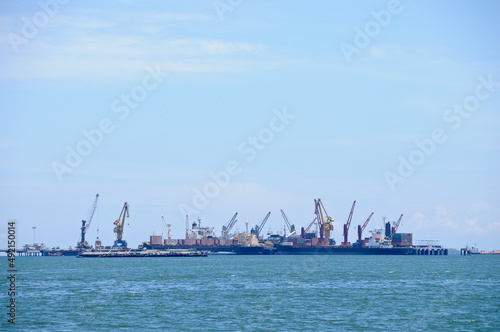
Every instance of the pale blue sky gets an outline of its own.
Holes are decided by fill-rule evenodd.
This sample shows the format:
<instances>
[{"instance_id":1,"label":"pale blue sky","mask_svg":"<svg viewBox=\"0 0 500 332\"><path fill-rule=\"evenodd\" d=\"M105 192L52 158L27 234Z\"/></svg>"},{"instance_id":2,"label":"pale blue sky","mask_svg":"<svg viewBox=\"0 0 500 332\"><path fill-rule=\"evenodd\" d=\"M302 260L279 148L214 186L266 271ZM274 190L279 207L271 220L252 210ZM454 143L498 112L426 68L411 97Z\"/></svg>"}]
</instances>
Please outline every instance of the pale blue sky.
<instances>
[{"instance_id":1,"label":"pale blue sky","mask_svg":"<svg viewBox=\"0 0 500 332\"><path fill-rule=\"evenodd\" d=\"M74 246L78 239L81 219L86 218L96 193L101 194L97 212L87 237L93 244L98 226L105 245L113 244L113 224L126 200L130 205L130 217L123 236L134 248L153 233L163 233L161 214L172 224L174 237L184 237L183 206L193 206L194 192L210 186L211 174L225 170L229 161L236 161L239 171L206 205L189 214L191 221L199 217L218 232L235 212L239 212L238 230L259 222L271 210L268 225L275 231L282 228L281 208L298 227L307 226L314 217L313 199L321 197L330 215L336 220L334 236L338 243L353 200L357 200L350 240L355 241L355 226L375 212L368 229L381 225L382 215L393 221L403 212L402 232L413 232L415 240L439 240L448 248L476 244L482 249L499 249L500 227L499 124L500 86L485 87L480 78L500 83L499 2L491 1L400 1L388 23L372 31L368 47L355 43L356 30L378 25L371 13L379 13L391 6L391 1L242 1L220 18L213 4L230 3L222 1L60 1L45 11L34 1L0 1L0 106L2 117L0 128L0 220L17 219L19 243L33 242L32 226L37 226L36 238L50 246ZM71 172L57 175L52 166L66 164L67 149L87 144L83 132L97 129L104 118L114 127ZM385 180L388 172L398 176L399 157L418 156L416 141L429 139L434 129L441 129L447 137L400 182L391 185ZM474 97L478 88L483 97L474 111L457 120L457 113L446 112ZM272 138L265 136L276 113L285 111L294 116ZM134 92L148 94L123 119L121 96ZM249 162L250 137L263 133L266 147ZM340 45L361 46L348 60ZM0 247L5 247L6 226L0 228ZM150 78L150 72L158 68L165 77ZM39 26L29 30L34 18ZM141 88L145 79L150 90Z\"/></svg>"}]
</instances>

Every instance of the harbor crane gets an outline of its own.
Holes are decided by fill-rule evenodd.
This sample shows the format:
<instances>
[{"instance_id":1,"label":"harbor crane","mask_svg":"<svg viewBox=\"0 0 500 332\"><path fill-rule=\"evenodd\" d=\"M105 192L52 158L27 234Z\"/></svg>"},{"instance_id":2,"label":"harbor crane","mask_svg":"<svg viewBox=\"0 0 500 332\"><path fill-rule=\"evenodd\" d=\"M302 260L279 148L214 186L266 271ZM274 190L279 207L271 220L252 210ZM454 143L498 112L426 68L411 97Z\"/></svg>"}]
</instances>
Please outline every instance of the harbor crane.
<instances>
[{"instance_id":1,"label":"harbor crane","mask_svg":"<svg viewBox=\"0 0 500 332\"><path fill-rule=\"evenodd\" d=\"M315 198L315 213L316 217L312 221L305 229L302 226L301 235L304 238L311 228L316 222L319 227L320 237L322 239L324 234L326 239L330 237L330 233L333 229L333 225L334 219L329 216L326 211L323 204L320 199L316 200ZM323 210L327 218L327 221L325 221L323 214Z\"/></svg>"},{"instance_id":2,"label":"harbor crane","mask_svg":"<svg viewBox=\"0 0 500 332\"><path fill-rule=\"evenodd\" d=\"M324 238L329 239L330 237L331 232L334 228L333 224L334 220L333 218L329 216L320 198L318 198L315 202L315 213L317 217L317 221L320 229L320 238ZM325 219L326 216L326 221Z\"/></svg>"},{"instance_id":3,"label":"harbor crane","mask_svg":"<svg viewBox=\"0 0 500 332\"><path fill-rule=\"evenodd\" d=\"M122 239L123 232L124 228L125 218L130 216L129 215L129 211L127 202L125 202L119 217L114 223L115 226L113 232L117 234L117 239L114 243L113 248L126 248L127 246L127 242L123 240Z\"/></svg>"},{"instance_id":4,"label":"harbor crane","mask_svg":"<svg viewBox=\"0 0 500 332\"><path fill-rule=\"evenodd\" d=\"M81 235L80 240L81 241L77 243L77 248L83 249L87 249L90 248L90 247L85 239L86 232L87 232L91 223L96 208L99 195L100 194L96 194L95 200L93 206L92 206L89 218L88 217L86 222L86 220L82 220Z\"/></svg>"},{"instance_id":5,"label":"harbor crane","mask_svg":"<svg viewBox=\"0 0 500 332\"><path fill-rule=\"evenodd\" d=\"M347 246L351 244L348 241L348 233L351 223L356 201L354 201L346 224L344 224L344 230L343 234L344 238L344 242L342 244L343 246Z\"/></svg>"},{"instance_id":6,"label":"harbor crane","mask_svg":"<svg viewBox=\"0 0 500 332\"><path fill-rule=\"evenodd\" d=\"M370 220L374 213L373 211L362 226L358 225L358 242L361 242L362 240L362 234L364 230L368 224Z\"/></svg>"},{"instance_id":7,"label":"harbor crane","mask_svg":"<svg viewBox=\"0 0 500 332\"><path fill-rule=\"evenodd\" d=\"M401 222L403 215L402 213L398 220L395 226L393 228L392 226L392 231L393 235L395 233L397 233L397 231Z\"/></svg>"},{"instance_id":8,"label":"harbor crane","mask_svg":"<svg viewBox=\"0 0 500 332\"><path fill-rule=\"evenodd\" d=\"M254 234L255 234L257 238L259 237L260 233L264 227L271 213L272 212L268 212L268 213L261 222L260 225L256 225L254 229L252 230Z\"/></svg>"},{"instance_id":9,"label":"harbor crane","mask_svg":"<svg viewBox=\"0 0 500 332\"><path fill-rule=\"evenodd\" d=\"M315 223L317 221L317 217L313 219L313 221L304 229L302 226L302 237L304 238L311 228Z\"/></svg>"},{"instance_id":10,"label":"harbor crane","mask_svg":"<svg viewBox=\"0 0 500 332\"><path fill-rule=\"evenodd\" d=\"M230 221L227 222L222 228L222 239L227 239L228 236L230 232L236 223L237 221L236 217L237 219L238 212L236 212Z\"/></svg>"},{"instance_id":11,"label":"harbor crane","mask_svg":"<svg viewBox=\"0 0 500 332\"><path fill-rule=\"evenodd\" d=\"M285 222L287 228L288 228L290 235L295 232L295 225L290 223L288 219L283 210L281 210L281 213Z\"/></svg>"},{"instance_id":12,"label":"harbor crane","mask_svg":"<svg viewBox=\"0 0 500 332\"><path fill-rule=\"evenodd\" d=\"M170 240L172 235L171 230L170 231L171 224L167 224L164 217L165 216L161 216L163 221L164 226L168 240Z\"/></svg>"}]
</instances>

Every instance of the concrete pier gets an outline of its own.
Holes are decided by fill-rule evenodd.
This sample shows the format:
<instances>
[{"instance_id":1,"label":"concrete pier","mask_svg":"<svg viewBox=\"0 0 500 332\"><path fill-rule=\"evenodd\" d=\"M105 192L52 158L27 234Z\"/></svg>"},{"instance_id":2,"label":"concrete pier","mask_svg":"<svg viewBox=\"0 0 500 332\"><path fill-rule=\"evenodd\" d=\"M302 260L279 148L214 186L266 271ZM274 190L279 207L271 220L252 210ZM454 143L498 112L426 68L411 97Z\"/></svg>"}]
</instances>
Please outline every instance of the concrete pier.
<instances>
[{"instance_id":1,"label":"concrete pier","mask_svg":"<svg viewBox=\"0 0 500 332\"><path fill-rule=\"evenodd\" d=\"M471 249L469 248L461 248L460 251L460 255L462 255L466 256L471 255Z\"/></svg>"},{"instance_id":2,"label":"concrete pier","mask_svg":"<svg viewBox=\"0 0 500 332\"><path fill-rule=\"evenodd\" d=\"M437 256L448 255L448 249L440 248L415 248L415 255L424 255L429 256L427 255Z\"/></svg>"},{"instance_id":3,"label":"concrete pier","mask_svg":"<svg viewBox=\"0 0 500 332\"><path fill-rule=\"evenodd\" d=\"M47 254L43 251L33 250L20 249L16 249L15 252L15 256L19 257L24 256L44 256ZM6 249L2 249L0 252L6 252L7 254L8 250Z\"/></svg>"}]
</instances>

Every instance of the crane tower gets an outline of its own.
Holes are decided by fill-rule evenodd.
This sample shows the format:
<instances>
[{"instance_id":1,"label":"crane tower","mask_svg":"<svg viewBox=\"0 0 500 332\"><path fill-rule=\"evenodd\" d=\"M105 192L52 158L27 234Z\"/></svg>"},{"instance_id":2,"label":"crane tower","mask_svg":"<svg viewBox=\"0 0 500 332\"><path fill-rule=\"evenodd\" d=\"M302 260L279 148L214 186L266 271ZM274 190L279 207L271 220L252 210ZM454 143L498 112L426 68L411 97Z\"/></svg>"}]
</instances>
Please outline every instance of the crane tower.
<instances>
[{"instance_id":1,"label":"crane tower","mask_svg":"<svg viewBox=\"0 0 500 332\"><path fill-rule=\"evenodd\" d=\"M126 248L127 246L127 242L123 240L122 239L123 232L124 228L125 218L130 216L129 215L129 211L127 202L125 202L119 217L114 223L115 227L113 231L117 234L117 238L114 243L113 248Z\"/></svg>"}]
</instances>

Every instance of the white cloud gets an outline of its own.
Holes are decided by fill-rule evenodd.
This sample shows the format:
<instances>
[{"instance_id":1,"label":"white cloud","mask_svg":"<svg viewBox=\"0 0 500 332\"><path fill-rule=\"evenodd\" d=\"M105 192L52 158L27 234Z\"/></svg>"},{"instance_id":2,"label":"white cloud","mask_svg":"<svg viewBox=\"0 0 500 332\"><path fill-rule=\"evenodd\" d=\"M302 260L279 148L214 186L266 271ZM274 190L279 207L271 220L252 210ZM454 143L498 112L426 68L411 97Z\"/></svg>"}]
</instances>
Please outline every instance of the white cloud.
<instances>
[{"instance_id":1,"label":"white cloud","mask_svg":"<svg viewBox=\"0 0 500 332\"><path fill-rule=\"evenodd\" d=\"M379 46L371 46L368 51L371 56L373 57L382 59L387 57L388 52L387 48Z\"/></svg>"},{"instance_id":2,"label":"white cloud","mask_svg":"<svg viewBox=\"0 0 500 332\"><path fill-rule=\"evenodd\" d=\"M477 203L473 203L472 206L473 211L487 211L491 210L492 206L484 202L481 202Z\"/></svg>"},{"instance_id":3,"label":"white cloud","mask_svg":"<svg viewBox=\"0 0 500 332\"><path fill-rule=\"evenodd\" d=\"M152 41L140 36L129 36L115 37L111 35L85 36L75 37L72 41L62 45L39 40L30 42L31 52L5 58L4 69L0 74L1 78L41 78L64 77L122 77L144 69L148 65L159 65L163 70L173 72L219 72L242 71L251 68L260 63L266 64L266 60L246 56L264 52L266 48L262 45L243 42L226 42L214 40L179 40Z\"/></svg>"},{"instance_id":4,"label":"white cloud","mask_svg":"<svg viewBox=\"0 0 500 332\"><path fill-rule=\"evenodd\" d=\"M205 15L207 14L189 13L146 13L144 19L148 21L154 20L163 22L167 21L172 22L176 21L179 22L207 21L214 20L216 16Z\"/></svg>"},{"instance_id":5,"label":"white cloud","mask_svg":"<svg viewBox=\"0 0 500 332\"><path fill-rule=\"evenodd\" d=\"M108 20L81 18L73 16L72 17L66 16L57 16L52 20L53 28L56 29L66 29L70 28L77 29L103 29L113 27L117 24Z\"/></svg>"},{"instance_id":6,"label":"white cloud","mask_svg":"<svg viewBox=\"0 0 500 332\"><path fill-rule=\"evenodd\" d=\"M1 61L3 69L0 73L0 78L43 78L66 77L120 77L134 75L134 71L143 70L146 65L159 65L169 71L178 72L217 72L240 71L251 68L260 67L264 60L255 55L265 55L266 47L261 44L242 41L221 40L200 38L200 34L185 27L192 22L209 22L215 18L205 13L187 13L140 11L131 13L128 8L117 12L83 8L72 8L58 14L34 36L27 39L27 43L19 44L17 54L7 36L10 31L21 35L22 21L9 17L0 18L0 31L4 32L0 38ZM274 64L268 58L267 65Z\"/></svg>"},{"instance_id":7,"label":"white cloud","mask_svg":"<svg viewBox=\"0 0 500 332\"><path fill-rule=\"evenodd\" d=\"M449 213L444 205L440 204L435 207L435 210L436 220L439 225L443 226L448 229L458 229L458 225L454 220L453 222L454 217L453 213Z\"/></svg>"},{"instance_id":8,"label":"white cloud","mask_svg":"<svg viewBox=\"0 0 500 332\"><path fill-rule=\"evenodd\" d=\"M459 234L464 235L478 235L483 236L487 234L490 235L493 233L500 231L500 222L493 222L487 223L477 216L473 215L468 218L456 218L454 213L450 213L444 205L440 204L435 207L436 224L443 228L444 231L448 233L448 235L454 234L458 236ZM493 208L489 205L482 202L481 203L473 204L475 211L482 211ZM420 220L416 217L414 221L418 222ZM424 225L428 223L420 223Z\"/></svg>"},{"instance_id":9,"label":"white cloud","mask_svg":"<svg viewBox=\"0 0 500 332\"><path fill-rule=\"evenodd\" d=\"M471 219L467 219L465 222L466 226L465 230L467 233L471 233L484 234L485 232L485 230L478 226L479 219L476 217L475 217Z\"/></svg>"},{"instance_id":10,"label":"white cloud","mask_svg":"<svg viewBox=\"0 0 500 332\"><path fill-rule=\"evenodd\" d=\"M72 9L71 15L62 16L58 15L52 21L55 26L60 25L65 28L84 29L96 29L107 28L120 25L126 25L131 26L129 22L138 23L131 25L135 28L140 28L145 25L161 27L162 29L166 23L177 22L198 22L214 20L215 17L209 15L194 13L156 12L144 11L131 13L130 11L107 11L87 9L79 8L81 9Z\"/></svg>"},{"instance_id":11,"label":"white cloud","mask_svg":"<svg viewBox=\"0 0 500 332\"><path fill-rule=\"evenodd\" d=\"M410 224L415 226L414 229L416 231L420 230L427 229L428 223L429 225L429 220L426 218L424 214L420 212L416 212L410 219Z\"/></svg>"},{"instance_id":12,"label":"white cloud","mask_svg":"<svg viewBox=\"0 0 500 332\"><path fill-rule=\"evenodd\" d=\"M500 222L493 222L488 224L487 228L489 232L496 232L500 233Z\"/></svg>"}]
</instances>

